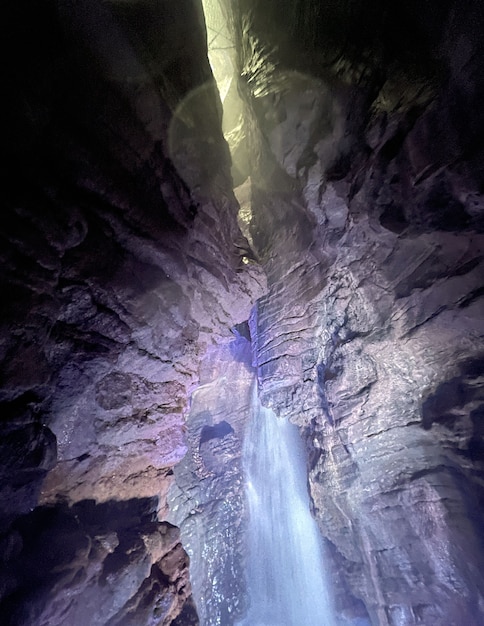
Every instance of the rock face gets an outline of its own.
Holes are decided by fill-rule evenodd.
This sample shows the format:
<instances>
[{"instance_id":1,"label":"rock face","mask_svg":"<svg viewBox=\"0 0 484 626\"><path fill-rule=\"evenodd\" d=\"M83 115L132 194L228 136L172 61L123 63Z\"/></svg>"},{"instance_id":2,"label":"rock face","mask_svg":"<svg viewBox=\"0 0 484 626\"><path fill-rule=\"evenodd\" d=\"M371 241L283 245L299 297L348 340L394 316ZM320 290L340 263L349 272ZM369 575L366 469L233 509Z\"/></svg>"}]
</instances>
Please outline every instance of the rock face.
<instances>
[{"instance_id":1,"label":"rock face","mask_svg":"<svg viewBox=\"0 0 484 626\"><path fill-rule=\"evenodd\" d=\"M0 606L4 624L36 624L49 626L86 623L102 626L107 625L170 624L182 610L188 611L191 591L188 573L188 558L181 544L178 529L167 523L159 523L156 518L157 499L112 500L98 505L92 500L78 501L71 507L64 505L38 507L31 513L17 519L3 539L3 556L9 575L2 575L2 585L6 598Z\"/></svg>"},{"instance_id":2,"label":"rock face","mask_svg":"<svg viewBox=\"0 0 484 626\"><path fill-rule=\"evenodd\" d=\"M257 376L262 402L299 426L306 445L311 504L326 544L340 626L478 626L484 622L483 276L484 12L478 1L435 0L391 4L378 0L238 0L232 14L244 108L244 128L236 127L242 166L236 168L240 210L232 188L230 155L222 134L221 107L209 66L202 4L188 0L39 2L21 0L6 5L12 54L8 58L4 142L8 155L1 216L0 395L0 622L19 626L189 624L230 626L246 613L243 571L245 510L240 456L253 382ZM185 549L191 558L192 599Z\"/></svg>"},{"instance_id":3,"label":"rock face","mask_svg":"<svg viewBox=\"0 0 484 626\"><path fill-rule=\"evenodd\" d=\"M423 11L412 4L388 9L373 3L265 3L264 9L249 1L239 3L239 40L250 152L256 156L251 176L251 238L268 275L269 293L259 301L255 333L258 375L263 402L299 425L307 443L310 487L314 511L332 556L334 591L342 623L402 624L480 624L483 620L483 442L482 437L484 304L483 299L482 144L475 143L484 131L480 100L483 89L482 10L477 4L463 12L454 3L429 3Z\"/></svg>"},{"instance_id":4,"label":"rock face","mask_svg":"<svg viewBox=\"0 0 484 626\"><path fill-rule=\"evenodd\" d=\"M255 379L255 370L252 366L252 353L247 326L230 344L211 349L202 363L200 385L193 397L187 421L187 436L189 451L184 459L174 470L175 482L170 491L169 500L171 513L170 518L180 529L183 543L191 559L190 573L193 584L193 592L201 624L232 624L243 615L246 608L244 563L246 556L245 530L246 525L244 472L241 459L244 435L250 415L251 396Z\"/></svg>"},{"instance_id":5,"label":"rock face","mask_svg":"<svg viewBox=\"0 0 484 626\"><path fill-rule=\"evenodd\" d=\"M5 533L0 612L2 623L29 624L170 623L182 611L183 624L191 620L187 568L176 530L166 526L166 497L175 465L186 453L184 409L198 377L198 364L209 346L231 339L230 327L247 319L253 303L263 291L263 276L254 264L242 264L247 245L237 226L237 204L232 189L229 152L221 131L221 108L207 58L202 6L192 2L49 2L44 6L27 0L8 3L6 20L15 47L7 70L10 89L4 139L9 154L1 224L1 441L0 532ZM150 501L150 517L130 515L116 527L117 509ZM37 557L41 560L31 579L21 572ZM65 527L72 550L56 558L62 544ZM39 532L29 543L26 535L39 523ZM33 599L31 587L43 583Z\"/></svg>"}]
</instances>

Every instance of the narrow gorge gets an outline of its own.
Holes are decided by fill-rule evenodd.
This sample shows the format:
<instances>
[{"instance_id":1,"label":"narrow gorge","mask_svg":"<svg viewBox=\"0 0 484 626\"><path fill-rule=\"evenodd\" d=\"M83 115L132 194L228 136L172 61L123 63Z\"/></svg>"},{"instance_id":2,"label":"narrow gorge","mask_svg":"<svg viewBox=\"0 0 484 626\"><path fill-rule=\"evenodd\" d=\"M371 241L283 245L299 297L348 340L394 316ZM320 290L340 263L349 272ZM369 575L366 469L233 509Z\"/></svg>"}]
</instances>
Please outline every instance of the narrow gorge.
<instances>
[{"instance_id":1,"label":"narrow gorge","mask_svg":"<svg viewBox=\"0 0 484 626\"><path fill-rule=\"evenodd\" d=\"M0 396L0 624L10 626L480 626L484 621L484 8L478 0L405 0L105 0L7 0L6 13L4 208L1 213Z\"/></svg>"}]
</instances>

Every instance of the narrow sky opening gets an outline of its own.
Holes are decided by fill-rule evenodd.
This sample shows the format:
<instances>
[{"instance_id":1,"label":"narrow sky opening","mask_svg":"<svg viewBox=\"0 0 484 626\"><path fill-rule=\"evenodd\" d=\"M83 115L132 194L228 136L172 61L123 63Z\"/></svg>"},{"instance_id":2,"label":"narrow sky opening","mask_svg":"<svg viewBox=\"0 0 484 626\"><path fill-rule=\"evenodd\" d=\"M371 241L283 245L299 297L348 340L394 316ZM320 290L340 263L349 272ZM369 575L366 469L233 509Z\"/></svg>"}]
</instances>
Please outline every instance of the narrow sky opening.
<instances>
[{"instance_id":1,"label":"narrow sky opening","mask_svg":"<svg viewBox=\"0 0 484 626\"><path fill-rule=\"evenodd\" d=\"M202 0L207 32L208 57L218 89L223 108L222 130L231 152L233 166L232 173L235 188L247 179L247 158L243 120L243 103L238 90L238 72L237 55L233 31L231 24L232 17L230 5L225 0Z\"/></svg>"}]
</instances>

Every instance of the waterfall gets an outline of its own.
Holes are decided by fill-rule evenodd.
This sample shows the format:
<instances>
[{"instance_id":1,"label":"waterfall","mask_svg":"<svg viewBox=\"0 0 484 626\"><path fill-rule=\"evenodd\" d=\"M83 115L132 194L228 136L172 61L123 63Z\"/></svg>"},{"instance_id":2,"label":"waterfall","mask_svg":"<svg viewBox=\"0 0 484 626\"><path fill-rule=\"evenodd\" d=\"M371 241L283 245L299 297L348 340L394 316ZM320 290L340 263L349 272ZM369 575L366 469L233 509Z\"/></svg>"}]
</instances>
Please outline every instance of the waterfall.
<instances>
[{"instance_id":1,"label":"waterfall","mask_svg":"<svg viewBox=\"0 0 484 626\"><path fill-rule=\"evenodd\" d=\"M307 471L303 446L297 427L278 417L270 410L261 405L254 385L251 422L244 442L243 457L244 468L247 484L247 497L249 508L247 581L249 602L248 616L240 626L334 626L334 622L324 574L322 548L318 528L310 512L307 488Z\"/></svg>"}]
</instances>

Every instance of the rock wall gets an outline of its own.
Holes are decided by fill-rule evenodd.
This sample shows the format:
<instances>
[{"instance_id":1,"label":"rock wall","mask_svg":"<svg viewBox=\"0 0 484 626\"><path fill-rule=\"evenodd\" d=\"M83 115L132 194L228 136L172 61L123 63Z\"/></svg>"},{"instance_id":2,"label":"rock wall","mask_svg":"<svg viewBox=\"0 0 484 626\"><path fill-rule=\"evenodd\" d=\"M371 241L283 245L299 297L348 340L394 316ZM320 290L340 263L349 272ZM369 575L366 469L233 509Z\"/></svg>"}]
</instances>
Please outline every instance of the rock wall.
<instances>
[{"instance_id":1,"label":"rock wall","mask_svg":"<svg viewBox=\"0 0 484 626\"><path fill-rule=\"evenodd\" d=\"M484 123L480 106L482 91L482 8L475 2L463 9L455 2L385 6L381 3L258 3L248 0L238 4L242 89L246 102L246 132L253 160L250 195L245 189L246 213L251 214L250 235L268 276L269 289L257 306L257 368L263 402L299 425L307 443L310 489L315 513L332 557L334 591L341 622L386 625L480 624L483 619L483 476L483 281L482 142Z\"/></svg>"},{"instance_id":2,"label":"rock wall","mask_svg":"<svg viewBox=\"0 0 484 626\"><path fill-rule=\"evenodd\" d=\"M188 572L188 558L181 544L178 529L165 522L158 522L156 514L157 498L147 498L97 503L93 500L78 501L73 505L39 506L30 514L17 519L2 540L2 556L8 575L2 575L2 624L35 624L48 626L86 623L102 626L108 625L171 624L183 610L186 616L185 624L198 622L189 620L190 610L195 621L196 615L191 600L191 590Z\"/></svg>"},{"instance_id":3,"label":"rock wall","mask_svg":"<svg viewBox=\"0 0 484 626\"><path fill-rule=\"evenodd\" d=\"M35 2L24 0L5 6L11 49L8 61L4 144L8 154L1 226L1 458L0 515L3 557L0 609L1 623L44 624L171 623L183 609L182 623L189 623L187 560L182 554L177 531L161 521L166 517L166 494L173 478L173 468L187 452L184 411L198 376L198 365L209 346L228 340L231 326L247 319L253 302L263 291L263 277L256 265L241 263L248 246L237 227L237 203L232 191L229 152L221 132L221 108L207 58L204 18L199 2ZM150 502L147 512L135 513L142 502ZM116 521L119 509L127 512L127 518ZM34 573L24 573L35 560Z\"/></svg>"},{"instance_id":4,"label":"rock wall","mask_svg":"<svg viewBox=\"0 0 484 626\"><path fill-rule=\"evenodd\" d=\"M169 493L170 521L179 526L183 543L191 559L190 574L193 586L193 592L201 624L225 626L235 623L244 613L246 607L245 590L245 572L246 544L245 537L246 519L244 470L241 458L246 425L250 417L252 391L255 380L255 371L252 365L252 351L247 325L242 325L235 339L225 345L210 350L202 363L199 386L193 396L187 422L188 453L174 470L175 482Z\"/></svg>"},{"instance_id":5,"label":"rock wall","mask_svg":"<svg viewBox=\"0 0 484 626\"><path fill-rule=\"evenodd\" d=\"M264 403L299 425L306 443L312 506L326 540L340 624L478 626L484 620L483 468L483 118L484 15L480 3L445 0L387 5L384 1L241 0L233 5L245 121L244 165L237 194L242 204L239 229L227 146L222 137L220 104L208 64L203 16L199 2L165 0L50 2L19 1L5 5L11 55L6 63L4 209L1 214L1 359L0 616L3 624L189 624L198 622L187 577L188 560L166 504L192 559L191 574L201 623L230 625L243 613L243 506L240 449L255 372ZM229 329L247 319L257 299L250 321L255 364L250 361L246 328L234 342Z\"/></svg>"}]
</instances>

